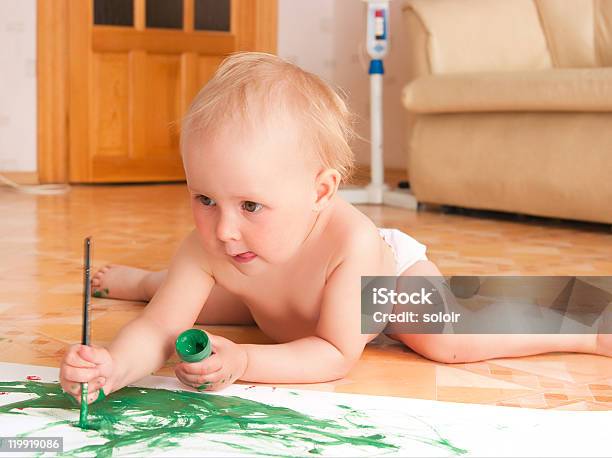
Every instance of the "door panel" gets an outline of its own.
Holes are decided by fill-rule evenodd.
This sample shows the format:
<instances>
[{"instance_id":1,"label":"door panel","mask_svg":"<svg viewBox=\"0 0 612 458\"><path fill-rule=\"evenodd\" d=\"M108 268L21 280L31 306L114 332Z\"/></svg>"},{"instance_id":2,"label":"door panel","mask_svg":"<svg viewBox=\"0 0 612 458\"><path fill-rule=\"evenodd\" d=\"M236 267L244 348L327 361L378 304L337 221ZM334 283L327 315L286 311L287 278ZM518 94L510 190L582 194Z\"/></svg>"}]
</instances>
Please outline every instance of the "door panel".
<instances>
[{"instance_id":1,"label":"door panel","mask_svg":"<svg viewBox=\"0 0 612 458\"><path fill-rule=\"evenodd\" d=\"M92 147L97 156L122 156L129 146L129 106L128 102L129 86L129 58L127 53L110 53L102 54L96 53L93 62L94 86L98 89L93 93L92 108L92 122L93 128L91 134Z\"/></svg>"},{"instance_id":2,"label":"door panel","mask_svg":"<svg viewBox=\"0 0 612 458\"><path fill-rule=\"evenodd\" d=\"M198 87L202 87L212 76L215 71L223 59L222 57L214 56L199 56L198 61Z\"/></svg>"},{"instance_id":3,"label":"door panel","mask_svg":"<svg viewBox=\"0 0 612 458\"><path fill-rule=\"evenodd\" d=\"M257 50L259 14L276 8L275 0L69 0L69 91L69 181L74 182L127 182L183 180L184 176L179 150L180 121L195 94L209 79L225 56L237 50ZM275 15L274 20L265 23L265 27L276 27Z\"/></svg>"},{"instance_id":4,"label":"door panel","mask_svg":"<svg viewBox=\"0 0 612 458\"><path fill-rule=\"evenodd\" d=\"M142 151L136 152L136 156L163 156L169 151L178 151L178 136L176 130L172 128L172 123L176 122L181 115L180 106L181 89L180 84L180 57L176 55L148 54L146 58L147 62L146 81L144 124L145 128L145 147Z\"/></svg>"}]
</instances>

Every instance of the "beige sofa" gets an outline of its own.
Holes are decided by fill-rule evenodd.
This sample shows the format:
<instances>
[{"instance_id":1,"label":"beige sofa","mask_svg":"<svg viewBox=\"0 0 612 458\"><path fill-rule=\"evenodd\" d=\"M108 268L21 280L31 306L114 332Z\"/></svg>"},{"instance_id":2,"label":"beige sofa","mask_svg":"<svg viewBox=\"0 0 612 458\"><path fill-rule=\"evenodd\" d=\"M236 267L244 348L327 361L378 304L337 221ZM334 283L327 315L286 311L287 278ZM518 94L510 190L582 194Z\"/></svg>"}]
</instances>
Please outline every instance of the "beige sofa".
<instances>
[{"instance_id":1,"label":"beige sofa","mask_svg":"<svg viewBox=\"0 0 612 458\"><path fill-rule=\"evenodd\" d=\"M403 90L403 104L409 112L408 141L409 159L408 168L411 186L419 202L600 222L612 224L612 0L407 0L403 8L403 19L410 42L404 54L410 59L410 82Z\"/></svg>"}]
</instances>

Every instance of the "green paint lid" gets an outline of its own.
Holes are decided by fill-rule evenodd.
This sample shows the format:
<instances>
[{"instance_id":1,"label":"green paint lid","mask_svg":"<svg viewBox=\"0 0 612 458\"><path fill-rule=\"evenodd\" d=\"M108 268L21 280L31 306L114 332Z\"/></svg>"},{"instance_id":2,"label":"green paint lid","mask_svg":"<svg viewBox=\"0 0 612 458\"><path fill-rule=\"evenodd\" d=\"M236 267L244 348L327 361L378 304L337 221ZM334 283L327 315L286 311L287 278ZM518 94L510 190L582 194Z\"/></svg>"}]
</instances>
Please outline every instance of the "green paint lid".
<instances>
[{"instance_id":1,"label":"green paint lid","mask_svg":"<svg viewBox=\"0 0 612 458\"><path fill-rule=\"evenodd\" d=\"M175 344L176 351L181 360L188 362L198 362L210 356L211 352L211 348L210 341L207 334L200 329L192 328L181 333L177 338Z\"/></svg>"}]
</instances>

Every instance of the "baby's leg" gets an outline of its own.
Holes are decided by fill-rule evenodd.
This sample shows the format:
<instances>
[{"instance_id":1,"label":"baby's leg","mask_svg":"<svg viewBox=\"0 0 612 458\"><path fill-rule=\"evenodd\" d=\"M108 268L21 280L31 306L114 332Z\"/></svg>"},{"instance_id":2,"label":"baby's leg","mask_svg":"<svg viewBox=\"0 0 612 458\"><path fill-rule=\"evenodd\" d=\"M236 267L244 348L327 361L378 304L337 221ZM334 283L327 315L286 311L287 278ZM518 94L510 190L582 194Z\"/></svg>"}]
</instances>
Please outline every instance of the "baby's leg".
<instances>
[{"instance_id":1,"label":"baby's leg","mask_svg":"<svg viewBox=\"0 0 612 458\"><path fill-rule=\"evenodd\" d=\"M612 334L505 334L501 335L487 334L458 334L454 335L434 334L395 334L390 337L400 341L426 358L445 363L463 363L503 357L517 357L552 352L570 352L589 353L612 356ZM430 261L416 263L413 267L406 270L402 275L425 275L441 276L437 268Z\"/></svg>"},{"instance_id":2,"label":"baby's leg","mask_svg":"<svg viewBox=\"0 0 612 458\"><path fill-rule=\"evenodd\" d=\"M443 363L462 363L479 361L503 357L517 357L552 352L575 352L600 354L612 356L612 342L605 345L602 339L595 334L512 334L494 335L460 334L454 335L432 334L395 334L394 338L402 342L426 358Z\"/></svg>"},{"instance_id":3,"label":"baby's leg","mask_svg":"<svg viewBox=\"0 0 612 458\"><path fill-rule=\"evenodd\" d=\"M137 268L127 266L110 264L102 268L91 279L92 293L94 296L136 301L149 301L153 296L165 278L167 271L154 272Z\"/></svg>"}]
</instances>

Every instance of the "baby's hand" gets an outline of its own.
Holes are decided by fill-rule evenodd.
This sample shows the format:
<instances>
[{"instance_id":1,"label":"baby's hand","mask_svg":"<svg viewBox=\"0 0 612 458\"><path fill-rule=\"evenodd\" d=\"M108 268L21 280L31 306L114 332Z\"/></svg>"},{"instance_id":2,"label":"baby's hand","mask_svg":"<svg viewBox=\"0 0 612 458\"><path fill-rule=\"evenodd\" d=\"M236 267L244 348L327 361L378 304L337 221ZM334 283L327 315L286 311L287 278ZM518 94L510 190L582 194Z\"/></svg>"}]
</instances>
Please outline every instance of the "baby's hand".
<instances>
[{"instance_id":1,"label":"baby's hand","mask_svg":"<svg viewBox=\"0 0 612 458\"><path fill-rule=\"evenodd\" d=\"M230 385L244 374L247 367L247 354L245 349L239 345L225 338L208 333L212 346L212 355L204 360L194 363L181 362L175 366L175 373L178 379L185 384L189 386L194 387L201 391L216 391Z\"/></svg>"},{"instance_id":2,"label":"baby's hand","mask_svg":"<svg viewBox=\"0 0 612 458\"><path fill-rule=\"evenodd\" d=\"M100 388L104 387L105 394L109 393L110 389L107 385L107 381L110 377L113 371L113 360L108 350L102 347L75 344L70 347L63 358L60 369L60 382L62 387L65 392L71 395L80 403L81 399L81 383L88 382L88 393L87 404L92 403L98 399Z\"/></svg>"}]
</instances>

